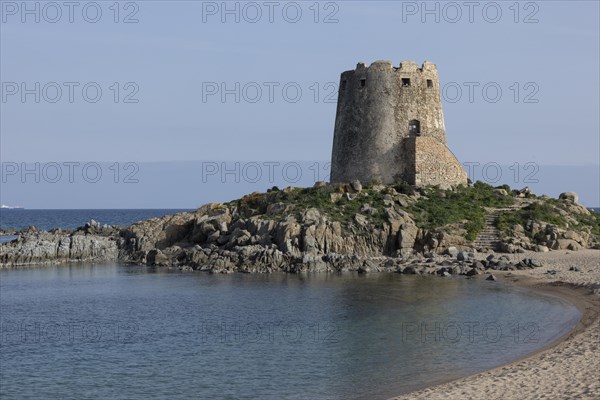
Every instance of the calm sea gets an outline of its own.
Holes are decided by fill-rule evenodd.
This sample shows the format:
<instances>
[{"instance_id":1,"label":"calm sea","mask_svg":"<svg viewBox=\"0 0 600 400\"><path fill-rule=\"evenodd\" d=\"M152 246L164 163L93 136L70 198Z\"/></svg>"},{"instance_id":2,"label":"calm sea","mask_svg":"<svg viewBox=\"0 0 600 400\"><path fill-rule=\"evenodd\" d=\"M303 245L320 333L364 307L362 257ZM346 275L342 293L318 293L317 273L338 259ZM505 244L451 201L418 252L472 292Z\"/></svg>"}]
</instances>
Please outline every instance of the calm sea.
<instances>
[{"instance_id":1,"label":"calm sea","mask_svg":"<svg viewBox=\"0 0 600 400\"><path fill-rule=\"evenodd\" d=\"M181 399L290 399L383 399L447 379L457 378L502 364L540 348L568 331L581 316L575 307L559 299L488 281L471 279L410 276L395 274L327 274L213 275L201 273L171 273L145 267L109 265L81 265L0 271L0 325L2 329L0 360L0 398L88 399L105 398L137 399L158 398Z\"/></svg>"},{"instance_id":2,"label":"calm sea","mask_svg":"<svg viewBox=\"0 0 600 400\"><path fill-rule=\"evenodd\" d=\"M19 230L33 225L40 229L48 230L53 228L72 229L82 226L86 223L93 219L102 224L121 226L126 226L138 221L149 218L158 217L183 211L189 211L191 210L173 209L109 209L87 210L47 210L37 209L33 210L21 209L0 209L0 229L14 229Z\"/></svg>"}]
</instances>

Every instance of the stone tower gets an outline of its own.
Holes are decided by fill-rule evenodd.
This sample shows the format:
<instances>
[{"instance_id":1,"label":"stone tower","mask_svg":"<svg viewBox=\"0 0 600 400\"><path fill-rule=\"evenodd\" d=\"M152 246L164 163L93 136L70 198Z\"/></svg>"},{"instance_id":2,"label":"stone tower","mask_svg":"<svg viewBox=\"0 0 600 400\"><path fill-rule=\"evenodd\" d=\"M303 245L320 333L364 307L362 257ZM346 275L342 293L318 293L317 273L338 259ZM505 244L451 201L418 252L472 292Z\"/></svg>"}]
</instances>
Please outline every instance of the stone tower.
<instances>
[{"instance_id":1,"label":"stone tower","mask_svg":"<svg viewBox=\"0 0 600 400\"><path fill-rule=\"evenodd\" d=\"M347 182L357 179L363 182L374 180L390 183L400 179L417 186L467 184L467 175L460 163L448 148L446 142L444 121L437 69L434 63L425 62L420 69L415 62L402 62L399 67L394 67L390 61L377 61L368 66L360 62L355 69L341 73L334 135L331 172L331 182Z\"/></svg>"}]
</instances>

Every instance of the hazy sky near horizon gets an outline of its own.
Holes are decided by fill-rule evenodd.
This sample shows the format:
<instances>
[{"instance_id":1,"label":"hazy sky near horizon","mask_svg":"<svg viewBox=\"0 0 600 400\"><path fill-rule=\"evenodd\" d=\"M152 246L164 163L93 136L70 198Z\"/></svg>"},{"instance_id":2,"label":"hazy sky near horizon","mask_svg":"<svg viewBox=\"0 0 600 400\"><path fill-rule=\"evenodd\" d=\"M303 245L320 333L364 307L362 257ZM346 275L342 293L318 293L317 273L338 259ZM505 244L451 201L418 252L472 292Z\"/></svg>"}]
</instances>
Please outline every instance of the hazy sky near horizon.
<instances>
[{"instance_id":1,"label":"hazy sky near horizon","mask_svg":"<svg viewBox=\"0 0 600 400\"><path fill-rule=\"evenodd\" d=\"M427 2L428 13L421 2L325 1L276 2L271 10L264 2L226 2L228 9L240 11L222 15L223 2L181 1L143 1L118 3L118 16L113 1L79 2L72 11L65 6L49 7L47 2L1 1L0 70L2 93L0 116L0 156L2 163L92 161L111 163L204 160L278 161L283 160L330 160L339 73L355 67L356 63L387 59L397 65L404 60L436 62L443 90L448 144L461 162L579 166L600 166L600 75L599 1L478 2L472 11L462 2ZM35 22L36 15L23 13L22 4L34 9L38 3L40 22ZM27 203L3 189L0 200ZM52 185L39 185L40 197L54 190ZM588 189L597 199L598 183L594 178ZM157 191L156 196L163 205L168 194ZM106 189L118 197L121 186ZM82 198L82 209L93 200Z\"/></svg>"}]
</instances>

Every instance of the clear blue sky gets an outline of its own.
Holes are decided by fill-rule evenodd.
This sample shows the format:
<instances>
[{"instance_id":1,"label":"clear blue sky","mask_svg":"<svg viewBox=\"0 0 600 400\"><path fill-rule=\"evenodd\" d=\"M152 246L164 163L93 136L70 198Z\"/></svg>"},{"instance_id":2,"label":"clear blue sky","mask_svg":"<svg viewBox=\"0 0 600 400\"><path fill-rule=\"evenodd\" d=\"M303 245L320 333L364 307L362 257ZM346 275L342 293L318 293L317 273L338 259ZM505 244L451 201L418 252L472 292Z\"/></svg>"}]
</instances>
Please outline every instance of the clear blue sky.
<instances>
[{"instance_id":1,"label":"clear blue sky","mask_svg":"<svg viewBox=\"0 0 600 400\"><path fill-rule=\"evenodd\" d=\"M272 23L265 2L257 2L263 17L256 18L257 9L242 2L227 2L229 8L239 7L239 24L234 14L221 15L222 2L139 1L121 5L118 17L111 1L99 1L102 15L95 24L96 9L81 2L73 11L73 23L69 22L69 9L42 8L46 2L40 2L40 23L21 9L23 3L2 1L0 78L2 82L0 157L3 163L96 162L136 162L220 160L260 161L311 160L328 161L330 157L336 104L326 100L342 71L354 68L356 63L387 59L397 65L401 60L432 61L438 65L441 82L447 90L444 106L448 143L461 162L496 163L508 166L518 162L523 175L526 162L536 163L542 172L545 166L583 167L587 172L553 184L551 174L544 174L543 190L552 193L577 187L588 206L599 206L599 165L600 13L598 1L551 1L529 2L481 2L471 11L459 1L460 10L435 2L427 3L430 10L437 6L440 13L425 13L420 2L394 2L352 1L279 3L273 8ZM104 184L100 198L90 183L76 177L72 183L33 182L29 175L24 184L7 175L0 194L0 202L35 207L196 207L202 202L221 198L219 185L199 181L195 198L185 199L172 194L172 183L189 184L192 175L173 173L185 163L167 172L140 170L138 176L148 178L136 185ZM223 103L219 94L211 95L206 91L224 84L232 90L240 83L240 103L229 93ZM88 83L88 99L95 97L95 87L102 88L102 97L94 104L85 99L81 88ZM35 103L35 93L21 97L22 85L36 93L35 83L40 82L40 103ZM290 101L299 86L303 93L297 102ZM274 85L273 102L269 101L268 81ZM62 87L62 96L55 104L56 86ZM296 18L297 5L303 14L296 23L289 22ZM253 103L258 85L263 96ZM248 187L241 185L231 195L240 194ZM68 81L73 89L73 102L69 101ZM456 85L462 88L462 98L456 99ZM497 88L502 89L502 96L494 103ZM469 100L469 85L474 87L473 98ZM115 172L106 168L102 179ZM123 23L126 18L139 20L135 23ZM521 175L515 186L524 186ZM282 91L287 83L288 99Z\"/></svg>"}]
</instances>

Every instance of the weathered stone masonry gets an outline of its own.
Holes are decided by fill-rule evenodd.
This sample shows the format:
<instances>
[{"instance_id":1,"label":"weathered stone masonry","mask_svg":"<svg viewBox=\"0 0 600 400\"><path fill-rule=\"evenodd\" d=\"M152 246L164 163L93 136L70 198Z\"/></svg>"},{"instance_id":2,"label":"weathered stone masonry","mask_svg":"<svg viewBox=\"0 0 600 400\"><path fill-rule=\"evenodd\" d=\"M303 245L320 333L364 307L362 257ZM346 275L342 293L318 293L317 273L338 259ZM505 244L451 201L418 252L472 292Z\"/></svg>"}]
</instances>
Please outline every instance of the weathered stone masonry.
<instances>
[{"instance_id":1,"label":"weathered stone masonry","mask_svg":"<svg viewBox=\"0 0 600 400\"><path fill-rule=\"evenodd\" d=\"M364 182L378 180L388 184L400 179L415 185L454 185L467 183L467 175L460 163L447 147L438 75L436 65L426 61L420 69L415 62L402 62L399 67L393 67L390 61L377 61L367 67L364 63L359 63L355 69L341 73L333 146L331 174L331 182L346 182L358 179Z\"/></svg>"}]
</instances>

